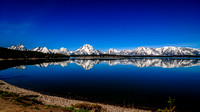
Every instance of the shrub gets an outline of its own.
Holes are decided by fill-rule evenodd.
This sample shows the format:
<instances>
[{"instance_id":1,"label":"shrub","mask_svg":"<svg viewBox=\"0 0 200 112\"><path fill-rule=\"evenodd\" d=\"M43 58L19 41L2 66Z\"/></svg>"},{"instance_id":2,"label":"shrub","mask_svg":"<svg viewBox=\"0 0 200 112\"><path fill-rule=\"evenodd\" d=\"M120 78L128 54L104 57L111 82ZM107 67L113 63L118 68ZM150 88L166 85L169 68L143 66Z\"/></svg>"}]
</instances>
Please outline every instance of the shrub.
<instances>
[{"instance_id":1,"label":"shrub","mask_svg":"<svg viewBox=\"0 0 200 112\"><path fill-rule=\"evenodd\" d=\"M169 107L168 109L167 107L164 109L158 109L157 112L174 112L175 110L175 106L173 106L173 104L175 101L175 99L172 99L169 95L169 101L168 99Z\"/></svg>"}]
</instances>

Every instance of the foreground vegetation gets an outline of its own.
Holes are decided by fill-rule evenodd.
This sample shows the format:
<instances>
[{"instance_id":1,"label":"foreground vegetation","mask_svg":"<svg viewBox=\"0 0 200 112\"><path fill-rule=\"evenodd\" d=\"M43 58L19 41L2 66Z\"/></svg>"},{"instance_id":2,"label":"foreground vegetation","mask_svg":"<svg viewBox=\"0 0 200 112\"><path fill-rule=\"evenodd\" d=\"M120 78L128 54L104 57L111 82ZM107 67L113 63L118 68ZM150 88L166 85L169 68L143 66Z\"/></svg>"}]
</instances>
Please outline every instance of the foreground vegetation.
<instances>
[{"instance_id":1,"label":"foreground vegetation","mask_svg":"<svg viewBox=\"0 0 200 112\"><path fill-rule=\"evenodd\" d=\"M35 99L39 96L33 95L21 95L14 93L0 90L0 100L2 99L13 103L11 104L14 105L23 106L22 110L23 109L25 109L29 111L35 111L43 112L45 111L52 112L54 111L59 112L63 111L61 112L102 112L107 110L102 107L102 106L96 104L82 103L73 105L70 107L63 107L55 105L45 105L41 102Z\"/></svg>"},{"instance_id":2,"label":"foreground vegetation","mask_svg":"<svg viewBox=\"0 0 200 112\"><path fill-rule=\"evenodd\" d=\"M32 112L34 111L34 112L38 111L36 112L106 112L107 110L100 105L96 104L84 103L80 103L71 105L71 107L65 107L54 105L44 105L40 100L39 102L36 98L39 96L35 95L22 95L11 92L4 91L0 90L0 103L2 103L2 99L6 101L8 101L12 103L13 104L7 104L13 106L13 109L17 108L14 106L22 106L21 110L25 111L24 110ZM168 103L169 105L170 106L163 109L159 109L155 112L175 112L175 107L173 104L175 100L170 97L169 98ZM0 104L0 108L1 110L1 106ZM18 110L20 111L19 108ZM1 82L0 84L1 86Z\"/></svg>"},{"instance_id":3,"label":"foreground vegetation","mask_svg":"<svg viewBox=\"0 0 200 112\"><path fill-rule=\"evenodd\" d=\"M175 102L175 99L172 99L169 95L169 99L167 103L169 104L169 107L165 107L164 109L159 109L155 112L175 112L176 105L175 107L173 103Z\"/></svg>"}]
</instances>

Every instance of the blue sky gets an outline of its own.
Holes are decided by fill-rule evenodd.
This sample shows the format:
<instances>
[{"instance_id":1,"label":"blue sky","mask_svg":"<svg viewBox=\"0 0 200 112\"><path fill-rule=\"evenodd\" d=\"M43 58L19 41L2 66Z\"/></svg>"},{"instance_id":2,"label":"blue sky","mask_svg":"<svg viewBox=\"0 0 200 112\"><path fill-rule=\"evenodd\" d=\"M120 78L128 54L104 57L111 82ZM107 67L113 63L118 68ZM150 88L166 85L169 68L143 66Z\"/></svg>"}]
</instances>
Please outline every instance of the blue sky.
<instances>
[{"instance_id":1,"label":"blue sky","mask_svg":"<svg viewBox=\"0 0 200 112\"><path fill-rule=\"evenodd\" d=\"M28 48L33 48L38 46L47 47L51 49L65 47L71 50L75 50L85 44L91 44L96 49L106 50L110 48L115 48L119 50L124 49L133 49L140 46L153 47L172 46L189 47L200 48L200 0L0 0L0 47L6 47L20 43L24 45Z\"/></svg>"}]
</instances>

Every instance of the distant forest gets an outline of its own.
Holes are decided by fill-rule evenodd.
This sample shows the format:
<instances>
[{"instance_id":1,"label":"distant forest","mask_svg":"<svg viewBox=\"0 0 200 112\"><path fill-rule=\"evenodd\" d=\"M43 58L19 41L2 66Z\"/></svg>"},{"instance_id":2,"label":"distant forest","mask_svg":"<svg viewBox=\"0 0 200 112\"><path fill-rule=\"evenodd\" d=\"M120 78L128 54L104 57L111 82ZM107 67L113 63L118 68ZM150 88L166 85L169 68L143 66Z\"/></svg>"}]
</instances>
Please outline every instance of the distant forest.
<instances>
[{"instance_id":1,"label":"distant forest","mask_svg":"<svg viewBox=\"0 0 200 112\"><path fill-rule=\"evenodd\" d=\"M26 59L31 58L43 58L47 59L62 58L69 58L69 56L61 54L52 54L44 53L33 51L25 51L13 50L5 48L0 47L0 58L6 59L11 58L22 58Z\"/></svg>"}]
</instances>

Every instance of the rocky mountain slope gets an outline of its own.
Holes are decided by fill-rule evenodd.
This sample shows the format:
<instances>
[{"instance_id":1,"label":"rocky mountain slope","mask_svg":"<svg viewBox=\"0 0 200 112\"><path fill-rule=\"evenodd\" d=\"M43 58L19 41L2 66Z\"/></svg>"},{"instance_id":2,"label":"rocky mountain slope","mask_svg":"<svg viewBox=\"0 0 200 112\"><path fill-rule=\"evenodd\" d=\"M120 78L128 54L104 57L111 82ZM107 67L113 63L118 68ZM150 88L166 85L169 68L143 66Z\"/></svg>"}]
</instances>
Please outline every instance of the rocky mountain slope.
<instances>
[{"instance_id":1,"label":"rocky mountain slope","mask_svg":"<svg viewBox=\"0 0 200 112\"><path fill-rule=\"evenodd\" d=\"M8 49L18 50L22 51L26 51L26 49L23 45L19 44L17 45L13 45L15 46L8 47Z\"/></svg>"}]
</instances>

